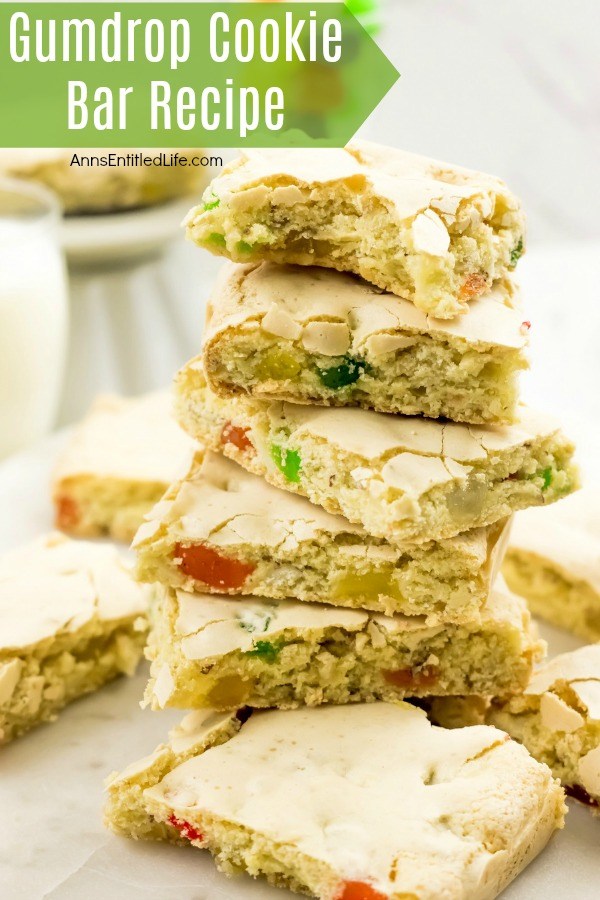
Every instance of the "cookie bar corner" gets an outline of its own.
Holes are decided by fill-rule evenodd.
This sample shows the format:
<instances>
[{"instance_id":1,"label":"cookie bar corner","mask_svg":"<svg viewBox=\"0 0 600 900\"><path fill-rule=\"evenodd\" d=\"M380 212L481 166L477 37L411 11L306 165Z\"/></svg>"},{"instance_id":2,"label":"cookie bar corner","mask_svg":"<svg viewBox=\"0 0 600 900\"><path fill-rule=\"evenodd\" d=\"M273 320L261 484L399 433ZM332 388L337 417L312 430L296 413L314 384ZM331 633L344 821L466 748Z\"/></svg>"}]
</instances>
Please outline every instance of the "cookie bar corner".
<instances>
[{"instance_id":1,"label":"cookie bar corner","mask_svg":"<svg viewBox=\"0 0 600 900\"><path fill-rule=\"evenodd\" d=\"M112 547L68 540L64 535L52 534L0 557L0 745L19 736L41 722L52 721L63 707L74 699L97 689L121 674L132 675L142 655L147 633L148 588L136 584L128 567Z\"/></svg>"}]
</instances>

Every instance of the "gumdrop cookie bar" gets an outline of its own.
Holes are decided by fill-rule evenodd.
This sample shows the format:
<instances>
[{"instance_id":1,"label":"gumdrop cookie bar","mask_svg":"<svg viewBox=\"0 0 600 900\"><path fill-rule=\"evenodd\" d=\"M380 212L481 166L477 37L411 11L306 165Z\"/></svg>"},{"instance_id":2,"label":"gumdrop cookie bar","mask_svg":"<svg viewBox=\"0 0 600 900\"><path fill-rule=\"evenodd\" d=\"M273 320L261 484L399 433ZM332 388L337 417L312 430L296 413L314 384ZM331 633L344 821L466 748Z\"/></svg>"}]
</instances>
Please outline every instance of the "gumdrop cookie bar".
<instances>
[{"instance_id":1,"label":"gumdrop cookie bar","mask_svg":"<svg viewBox=\"0 0 600 900\"><path fill-rule=\"evenodd\" d=\"M487 717L488 721L507 732L523 744L535 758L548 765L566 787L568 793L588 804L596 814L600 814L600 645L590 645L554 658L535 673L522 696L512 698L503 703L493 702Z\"/></svg>"},{"instance_id":2,"label":"gumdrop cookie bar","mask_svg":"<svg viewBox=\"0 0 600 900\"><path fill-rule=\"evenodd\" d=\"M383 412L440 417L471 423L509 423L515 420L518 401L518 372L528 366L525 353L529 323L524 322L511 282L498 283L491 291L471 303L467 314L451 321L432 318L406 300L381 291L352 276L313 267L281 266L266 264L226 265L209 302L202 357L209 382L215 392L227 395L242 393L310 404L365 407Z\"/></svg>"},{"instance_id":3,"label":"gumdrop cookie bar","mask_svg":"<svg viewBox=\"0 0 600 900\"><path fill-rule=\"evenodd\" d=\"M323 602L338 606L425 617L427 624L477 620L500 563L510 530L506 521L442 541L400 546L367 535L362 528L328 512L296 494L276 488L226 458L210 451L199 453L185 479L172 485L141 527L133 544L138 556L137 575L143 581L192 591Z\"/></svg>"},{"instance_id":4,"label":"gumdrop cookie bar","mask_svg":"<svg viewBox=\"0 0 600 900\"><path fill-rule=\"evenodd\" d=\"M588 641L600 641L600 490L586 487L550 510L529 510L516 515L507 553L503 565L503 572L511 588L525 598L534 614Z\"/></svg>"},{"instance_id":5,"label":"gumdrop cookie bar","mask_svg":"<svg viewBox=\"0 0 600 900\"><path fill-rule=\"evenodd\" d=\"M522 691L529 679L533 664L542 654L545 646L532 634L526 603L496 584L478 621L457 625L427 626L416 617L390 616L312 603L232 598L158 588L152 611L152 628L146 653L153 663L145 701L154 708L173 706L185 709L204 707L227 709L242 705L287 708L296 706L395 699L414 696L478 694L487 696L506 695Z\"/></svg>"},{"instance_id":6,"label":"gumdrop cookie bar","mask_svg":"<svg viewBox=\"0 0 600 900\"><path fill-rule=\"evenodd\" d=\"M97 689L120 674L132 675L142 654L147 628L146 616L149 591L134 581L130 570L111 546L72 541L55 533L0 557L0 744L7 742L42 722L54 719L61 708L78 697Z\"/></svg>"},{"instance_id":7,"label":"gumdrop cookie bar","mask_svg":"<svg viewBox=\"0 0 600 900\"><path fill-rule=\"evenodd\" d=\"M158 392L131 399L115 396L98 397L88 414L74 432L54 471L52 488L56 527L72 535L86 537L109 535L117 540L130 542L145 515L160 498L169 485L189 463L194 444L178 426L171 413L172 398L168 392Z\"/></svg>"},{"instance_id":8,"label":"gumdrop cookie bar","mask_svg":"<svg viewBox=\"0 0 600 900\"><path fill-rule=\"evenodd\" d=\"M192 712L171 734L169 742L109 780L105 822L117 833L138 839L164 840L210 850L218 868L229 875L241 871L322 900L493 900L544 847L555 829L562 827L565 809L563 792L547 767L534 761L524 748L493 727L481 726L450 731L430 725L422 710L402 703L254 712L249 718Z\"/></svg>"},{"instance_id":9,"label":"gumdrop cookie bar","mask_svg":"<svg viewBox=\"0 0 600 900\"><path fill-rule=\"evenodd\" d=\"M369 534L399 543L438 540L506 518L513 512L531 506L549 504L578 487L578 475L572 461L574 447L551 418L520 406L520 421L512 426L471 426L413 417L393 416L362 409L313 407L244 397L222 398L210 391L200 368L194 364L186 366L178 375L176 404L179 421L188 433L207 446L223 453L275 485L306 495L313 502L362 525Z\"/></svg>"},{"instance_id":10,"label":"gumdrop cookie bar","mask_svg":"<svg viewBox=\"0 0 600 900\"><path fill-rule=\"evenodd\" d=\"M524 249L524 217L517 200L500 179L402 151L364 142L353 142L346 149L248 150L222 171L205 192L202 204L191 210L187 219L187 236L205 249L238 262L267 261L327 267L356 274L375 285L412 302L420 309L439 318L451 318L467 310L469 301L482 294L514 268Z\"/></svg>"},{"instance_id":11,"label":"gumdrop cookie bar","mask_svg":"<svg viewBox=\"0 0 600 900\"><path fill-rule=\"evenodd\" d=\"M107 158L111 153L125 156L129 151L105 148L95 150L47 148L40 148L0 149L0 175L16 177L36 182L48 188L57 195L66 213L70 215L100 214L149 207L202 190L206 182L206 169L192 164L192 158L202 154L201 150L179 149L176 153L188 163L179 165L114 165L109 166L71 165L72 157L93 155ZM147 149L138 151L142 156L157 159L159 152L169 156L174 150Z\"/></svg>"}]
</instances>

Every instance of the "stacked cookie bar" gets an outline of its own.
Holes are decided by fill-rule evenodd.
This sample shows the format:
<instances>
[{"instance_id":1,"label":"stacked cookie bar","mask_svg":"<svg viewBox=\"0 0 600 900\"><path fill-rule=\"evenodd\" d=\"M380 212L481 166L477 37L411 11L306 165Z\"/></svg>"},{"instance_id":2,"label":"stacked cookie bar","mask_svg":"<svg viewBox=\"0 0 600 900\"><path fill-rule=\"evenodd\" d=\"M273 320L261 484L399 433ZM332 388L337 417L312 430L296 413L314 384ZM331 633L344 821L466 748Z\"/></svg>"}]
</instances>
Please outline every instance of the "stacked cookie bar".
<instances>
[{"instance_id":1,"label":"stacked cookie bar","mask_svg":"<svg viewBox=\"0 0 600 900\"><path fill-rule=\"evenodd\" d=\"M428 723L424 713L403 699L473 695L505 702L522 694L544 649L531 626L527 607L498 577L513 511L553 503L578 487L572 445L553 420L519 404L517 375L526 365L527 330L511 274L524 248L523 216L516 198L494 177L359 142L341 151L251 151L223 172L188 219L188 234L198 245L229 258L210 302L202 352L182 369L176 380L177 420L200 446L187 475L172 485L135 536L139 578L156 586L148 654L152 662L146 704L196 709L154 754L111 780L106 820L118 832L208 847L224 871L244 870L325 900L392 900L403 897L494 897L542 847L562 817L562 793L548 770L494 727L480 724L454 733Z\"/></svg>"}]
</instances>

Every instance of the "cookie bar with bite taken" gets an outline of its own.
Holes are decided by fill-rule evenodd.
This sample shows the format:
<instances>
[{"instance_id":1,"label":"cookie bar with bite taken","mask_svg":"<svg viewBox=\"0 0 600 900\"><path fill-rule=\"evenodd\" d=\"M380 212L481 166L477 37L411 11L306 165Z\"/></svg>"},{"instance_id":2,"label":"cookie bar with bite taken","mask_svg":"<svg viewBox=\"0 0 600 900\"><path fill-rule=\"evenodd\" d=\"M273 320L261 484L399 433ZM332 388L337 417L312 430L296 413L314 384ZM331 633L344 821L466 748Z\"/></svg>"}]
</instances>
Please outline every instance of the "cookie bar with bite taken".
<instances>
[{"instance_id":1,"label":"cookie bar with bite taken","mask_svg":"<svg viewBox=\"0 0 600 900\"><path fill-rule=\"evenodd\" d=\"M440 318L452 318L468 309L468 303L513 269L524 250L524 217L517 199L498 178L387 147L356 140L343 149L316 149L248 150L223 170L206 190L202 204L191 210L187 219L187 236L200 246L238 262L263 261L321 266L354 273L375 285L408 300L427 313Z\"/></svg>"},{"instance_id":2,"label":"cookie bar with bite taken","mask_svg":"<svg viewBox=\"0 0 600 900\"><path fill-rule=\"evenodd\" d=\"M152 628L146 655L153 661L145 701L154 708L164 707L229 709L241 705L289 708L302 705L383 700L434 695L507 695L524 690L534 663L543 653L545 645L532 634L526 604L497 582L478 621L455 625L428 626L417 617L391 616L313 603L233 598L158 588L152 611Z\"/></svg>"},{"instance_id":3,"label":"cookie bar with bite taken","mask_svg":"<svg viewBox=\"0 0 600 900\"><path fill-rule=\"evenodd\" d=\"M108 781L105 823L116 832L137 839L163 840L209 850L218 868L229 875L241 871L322 900L464 900L493 900L543 848L556 828L562 828L565 808L562 790L547 767L533 760L524 748L494 728L482 726L450 731L430 725L423 711L405 703L261 711L240 717L197 712L188 715L163 746Z\"/></svg>"},{"instance_id":4,"label":"cookie bar with bite taken","mask_svg":"<svg viewBox=\"0 0 600 900\"><path fill-rule=\"evenodd\" d=\"M518 401L518 372L527 367L526 352L528 323L524 323L511 282L503 281L470 305L468 314L451 321L432 318L404 299L382 292L353 276L311 267L278 266L264 263L241 266L227 265L215 287L208 310L202 358L209 383L216 393L227 395L243 393L310 404L366 407L383 412L440 417L471 423L509 423L515 420Z\"/></svg>"}]
</instances>

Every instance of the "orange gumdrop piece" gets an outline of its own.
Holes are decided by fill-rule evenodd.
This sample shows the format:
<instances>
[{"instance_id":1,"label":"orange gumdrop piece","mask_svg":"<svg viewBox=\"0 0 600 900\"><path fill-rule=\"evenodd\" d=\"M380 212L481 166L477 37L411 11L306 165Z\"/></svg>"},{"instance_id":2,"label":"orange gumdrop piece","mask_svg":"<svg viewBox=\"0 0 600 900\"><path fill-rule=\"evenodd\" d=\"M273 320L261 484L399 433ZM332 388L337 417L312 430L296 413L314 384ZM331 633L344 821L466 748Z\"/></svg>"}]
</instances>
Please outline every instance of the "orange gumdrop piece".
<instances>
[{"instance_id":1,"label":"orange gumdrop piece","mask_svg":"<svg viewBox=\"0 0 600 900\"><path fill-rule=\"evenodd\" d=\"M243 452L254 451L254 447L248 436L248 429L238 426L234 426L231 422L227 422L223 427L221 434L221 444L232 444L238 449Z\"/></svg>"},{"instance_id":2,"label":"orange gumdrop piece","mask_svg":"<svg viewBox=\"0 0 600 900\"><path fill-rule=\"evenodd\" d=\"M56 513L56 525L59 529L68 530L77 526L79 522L79 509L74 500L66 496L60 496L55 499Z\"/></svg>"},{"instance_id":3,"label":"orange gumdrop piece","mask_svg":"<svg viewBox=\"0 0 600 900\"><path fill-rule=\"evenodd\" d=\"M387 896L376 890L368 883L352 881L343 883L342 891L335 900L388 900Z\"/></svg>"},{"instance_id":4,"label":"orange gumdrop piece","mask_svg":"<svg viewBox=\"0 0 600 900\"><path fill-rule=\"evenodd\" d=\"M460 292L461 297L468 300L476 297L483 293L488 285L485 276L479 273L473 273L467 277L462 286Z\"/></svg>"},{"instance_id":5,"label":"orange gumdrop piece","mask_svg":"<svg viewBox=\"0 0 600 900\"><path fill-rule=\"evenodd\" d=\"M433 686L439 678L439 670L434 667L427 667L419 671L415 672L410 668L394 670L384 670L382 674L387 682L398 687L415 689L420 687Z\"/></svg>"},{"instance_id":6,"label":"orange gumdrop piece","mask_svg":"<svg viewBox=\"0 0 600 900\"><path fill-rule=\"evenodd\" d=\"M254 571L255 565L222 555L215 550L203 544L199 544L187 547L177 543L174 556L180 560L179 565L183 572L194 579L214 588L233 590L241 588L250 574Z\"/></svg>"}]
</instances>

